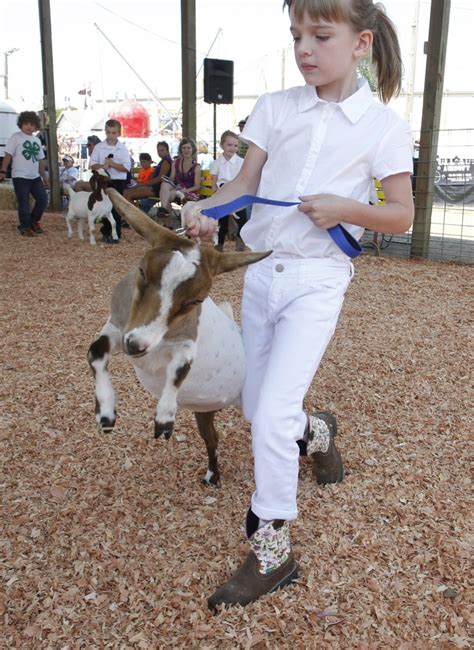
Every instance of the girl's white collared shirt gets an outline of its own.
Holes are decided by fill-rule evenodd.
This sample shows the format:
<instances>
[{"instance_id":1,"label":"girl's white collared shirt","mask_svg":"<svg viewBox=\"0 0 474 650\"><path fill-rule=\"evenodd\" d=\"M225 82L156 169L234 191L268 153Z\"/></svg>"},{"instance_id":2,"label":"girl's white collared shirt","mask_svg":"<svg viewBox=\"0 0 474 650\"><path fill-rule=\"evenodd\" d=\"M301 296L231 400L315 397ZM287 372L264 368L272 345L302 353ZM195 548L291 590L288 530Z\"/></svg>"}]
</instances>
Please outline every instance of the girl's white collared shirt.
<instances>
[{"instance_id":1,"label":"girl's white collared shirt","mask_svg":"<svg viewBox=\"0 0 474 650\"><path fill-rule=\"evenodd\" d=\"M359 89L342 103L333 103L320 99L314 87L304 86L263 95L257 102L247 122L241 138L253 143L267 153L268 157L262 171L258 195L267 198L297 202L299 196L326 193L354 199L367 204L374 176L380 180L401 172L412 173L413 140L409 125L390 108L374 100L367 82L361 79ZM326 230L318 228L302 213L295 208L254 205L250 220L240 232L245 243L254 250L273 250L275 257L308 257L345 256L331 239ZM361 238L364 228L346 223L342 214L341 222L357 240Z\"/></svg>"}]
</instances>

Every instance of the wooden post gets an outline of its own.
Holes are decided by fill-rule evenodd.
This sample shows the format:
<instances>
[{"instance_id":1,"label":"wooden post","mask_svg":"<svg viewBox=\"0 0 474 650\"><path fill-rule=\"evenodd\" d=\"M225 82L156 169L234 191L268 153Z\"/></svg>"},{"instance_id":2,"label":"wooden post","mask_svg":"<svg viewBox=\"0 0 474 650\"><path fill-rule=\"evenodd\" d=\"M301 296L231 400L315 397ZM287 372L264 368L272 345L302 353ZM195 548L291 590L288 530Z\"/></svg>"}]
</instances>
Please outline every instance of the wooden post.
<instances>
[{"instance_id":1,"label":"wooden post","mask_svg":"<svg viewBox=\"0 0 474 650\"><path fill-rule=\"evenodd\" d=\"M183 136L192 138L196 141L196 4L195 0L181 0L181 41L182 63L182 122Z\"/></svg>"},{"instance_id":2,"label":"wooden post","mask_svg":"<svg viewBox=\"0 0 474 650\"><path fill-rule=\"evenodd\" d=\"M50 187L51 207L53 211L61 211L61 203L58 160L58 148L56 126L56 116L53 63L52 44L51 19L50 4L49 0L38 0L41 44L43 79L43 105L46 118L45 130L46 134L49 177Z\"/></svg>"},{"instance_id":3,"label":"wooden post","mask_svg":"<svg viewBox=\"0 0 474 650\"><path fill-rule=\"evenodd\" d=\"M450 0L432 0L431 9L428 41L420 141L420 149L416 182L416 197L415 214L410 253L410 257L428 257L429 247L436 161L440 122L443 87L450 8Z\"/></svg>"}]
</instances>

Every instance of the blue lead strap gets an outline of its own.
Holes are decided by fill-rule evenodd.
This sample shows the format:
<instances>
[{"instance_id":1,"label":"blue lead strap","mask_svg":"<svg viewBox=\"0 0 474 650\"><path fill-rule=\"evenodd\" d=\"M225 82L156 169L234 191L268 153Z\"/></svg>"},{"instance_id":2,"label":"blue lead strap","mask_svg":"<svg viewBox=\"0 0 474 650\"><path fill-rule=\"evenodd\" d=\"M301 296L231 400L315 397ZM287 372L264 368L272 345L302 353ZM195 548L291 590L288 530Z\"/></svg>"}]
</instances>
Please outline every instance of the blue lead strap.
<instances>
[{"instance_id":1,"label":"blue lead strap","mask_svg":"<svg viewBox=\"0 0 474 650\"><path fill-rule=\"evenodd\" d=\"M244 195L232 201L221 205L203 209L201 213L210 218L219 219L252 204L260 204L291 207L300 204L297 202L290 202L273 200L251 195ZM339 224L326 230L339 248L347 255L352 258L357 257L362 251L361 244L341 225Z\"/></svg>"}]
</instances>

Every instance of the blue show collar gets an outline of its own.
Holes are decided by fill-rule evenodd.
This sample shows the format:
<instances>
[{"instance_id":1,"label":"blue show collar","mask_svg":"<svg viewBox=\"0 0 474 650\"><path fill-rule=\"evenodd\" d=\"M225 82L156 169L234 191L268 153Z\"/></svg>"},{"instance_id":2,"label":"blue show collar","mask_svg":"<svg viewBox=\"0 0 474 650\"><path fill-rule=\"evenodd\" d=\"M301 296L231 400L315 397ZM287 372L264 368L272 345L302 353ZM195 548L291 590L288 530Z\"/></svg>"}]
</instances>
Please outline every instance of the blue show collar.
<instances>
[{"instance_id":1,"label":"blue show collar","mask_svg":"<svg viewBox=\"0 0 474 650\"><path fill-rule=\"evenodd\" d=\"M299 202L291 202L268 199L252 195L243 195L230 202L216 206L202 209L201 213L210 218L219 219L252 204L260 204L289 207L299 205ZM362 251L361 244L341 225L339 224L326 230L336 245L347 255L352 258L359 256Z\"/></svg>"}]
</instances>

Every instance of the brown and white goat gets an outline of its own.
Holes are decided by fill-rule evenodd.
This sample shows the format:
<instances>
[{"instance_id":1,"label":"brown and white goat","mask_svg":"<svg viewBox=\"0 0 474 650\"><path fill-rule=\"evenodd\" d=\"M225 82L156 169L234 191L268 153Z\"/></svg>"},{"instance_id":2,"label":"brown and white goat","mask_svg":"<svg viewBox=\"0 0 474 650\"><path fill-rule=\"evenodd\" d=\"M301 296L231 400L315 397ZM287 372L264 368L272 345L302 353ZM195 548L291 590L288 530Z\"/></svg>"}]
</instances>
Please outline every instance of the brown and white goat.
<instances>
[{"instance_id":1,"label":"brown and white goat","mask_svg":"<svg viewBox=\"0 0 474 650\"><path fill-rule=\"evenodd\" d=\"M89 363L95 377L96 420L103 431L111 431L115 423L115 396L108 372L109 356L115 350L123 350L133 365L138 378L145 388L158 398L153 432L156 438L164 434L166 439L171 438L177 407L193 410L200 434L206 445L209 462L204 482L217 485L219 478L217 458L218 435L214 426L214 414L228 405L240 405L240 398L245 372L245 357L240 331L233 319L214 303L209 295L214 276L257 262L271 253L219 253L211 247L201 247L195 242L158 225L114 190L110 188L107 192L115 207L127 221L151 246L138 264L118 283L113 292L110 316L88 353Z\"/></svg>"},{"instance_id":2,"label":"brown and white goat","mask_svg":"<svg viewBox=\"0 0 474 650\"><path fill-rule=\"evenodd\" d=\"M73 236L72 222L76 219L78 220L78 233L79 239L83 240L83 226L86 220L88 222L90 241L91 245L96 245L95 232L95 226L96 220L107 219L111 224L113 240L118 242L118 238L115 220L112 214L112 204L105 191L110 184L110 176L105 170L100 169L93 172L90 181L93 192L86 192L82 191L76 192L68 185L64 187L69 196L69 205L66 217L69 239Z\"/></svg>"}]
</instances>

